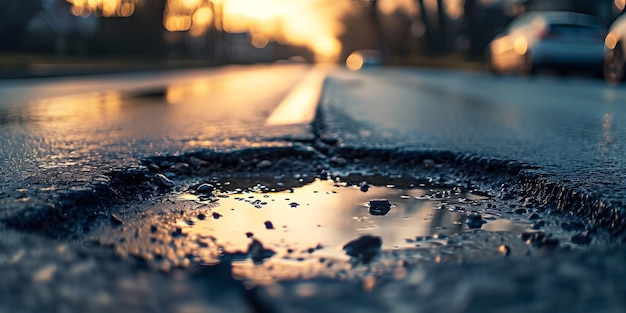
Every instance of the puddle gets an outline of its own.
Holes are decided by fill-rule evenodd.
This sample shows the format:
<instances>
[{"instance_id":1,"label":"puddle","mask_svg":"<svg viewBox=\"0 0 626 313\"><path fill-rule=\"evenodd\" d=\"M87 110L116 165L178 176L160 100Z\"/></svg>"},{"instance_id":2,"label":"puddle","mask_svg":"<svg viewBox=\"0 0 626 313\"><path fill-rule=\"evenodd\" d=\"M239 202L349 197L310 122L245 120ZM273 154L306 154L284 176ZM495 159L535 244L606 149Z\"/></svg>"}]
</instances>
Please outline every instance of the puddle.
<instances>
[{"instance_id":1,"label":"puddle","mask_svg":"<svg viewBox=\"0 0 626 313\"><path fill-rule=\"evenodd\" d=\"M539 206L528 206L522 201L505 201L490 191L473 191L463 187L443 186L409 178L348 175L338 180L324 180L302 174L292 177L284 176L245 178L213 179L210 186L204 182L195 184L189 183L187 192L171 193L143 202L140 208L127 207L129 214L120 213L113 224L93 233L93 238L101 244L114 246L116 253L122 257L134 257L164 271L198 264L210 266L222 262L230 263L233 277L253 283L270 283L284 280L321 277L348 279L371 274L370 270L393 272L407 264L423 264L474 261L503 256L520 257L544 253L557 247L582 249L602 242L596 234L593 239L582 232L585 226L560 215L553 215ZM348 250L344 251L345 244L359 242ZM366 253L374 257L371 264Z\"/></svg>"},{"instance_id":2,"label":"puddle","mask_svg":"<svg viewBox=\"0 0 626 313\"><path fill-rule=\"evenodd\" d=\"M178 195L175 201L214 202L218 205L212 210L213 218L193 221L193 225L184 224L184 233L190 236L211 236L226 252L247 251L251 236L276 251L278 257L303 253L326 257L346 257L341 247L348 241L366 234L382 237L382 250L389 249L412 248L421 245L416 242L427 238L431 241L468 230L467 217L473 207L488 199L487 196L464 192L457 188L429 188L425 186L368 185L365 193L361 185L317 179L301 187L289 188L281 185L282 192L260 184L245 189L231 184L227 190L222 189L211 201L193 194ZM491 231L522 231L528 228L528 224L499 218L495 215L483 214L485 222L480 228ZM391 204L387 214L370 210L370 202L376 205L377 201Z\"/></svg>"}]
</instances>

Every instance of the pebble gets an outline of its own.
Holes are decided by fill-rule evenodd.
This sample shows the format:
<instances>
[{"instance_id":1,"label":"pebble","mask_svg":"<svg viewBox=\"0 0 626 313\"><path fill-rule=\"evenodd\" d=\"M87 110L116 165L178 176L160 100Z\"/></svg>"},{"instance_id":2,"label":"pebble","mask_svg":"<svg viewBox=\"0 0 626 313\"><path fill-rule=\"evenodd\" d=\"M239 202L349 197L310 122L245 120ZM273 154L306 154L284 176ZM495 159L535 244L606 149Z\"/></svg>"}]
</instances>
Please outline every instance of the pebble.
<instances>
[{"instance_id":1,"label":"pebble","mask_svg":"<svg viewBox=\"0 0 626 313\"><path fill-rule=\"evenodd\" d=\"M199 220L203 220L207 217L203 214L201 213L197 215L197 217Z\"/></svg>"},{"instance_id":2,"label":"pebble","mask_svg":"<svg viewBox=\"0 0 626 313\"><path fill-rule=\"evenodd\" d=\"M147 167L150 171L154 172L158 172L160 169L161 168L157 165L153 163L151 163L147 165Z\"/></svg>"},{"instance_id":3,"label":"pebble","mask_svg":"<svg viewBox=\"0 0 626 313\"><path fill-rule=\"evenodd\" d=\"M164 175L162 174L158 174L155 176L155 180L154 182L159 186L165 188L171 188L175 186L175 183Z\"/></svg>"},{"instance_id":4,"label":"pebble","mask_svg":"<svg viewBox=\"0 0 626 313\"><path fill-rule=\"evenodd\" d=\"M270 221L265 221L264 224L267 230L268 229L274 229L273 223Z\"/></svg>"},{"instance_id":5,"label":"pebble","mask_svg":"<svg viewBox=\"0 0 626 313\"><path fill-rule=\"evenodd\" d=\"M197 187L196 191L200 193L210 194L211 193L215 190L215 188L212 184L206 183L204 183Z\"/></svg>"},{"instance_id":6,"label":"pebble","mask_svg":"<svg viewBox=\"0 0 626 313\"><path fill-rule=\"evenodd\" d=\"M366 181L364 181L360 183L359 186L361 192L367 192L369 190L370 186Z\"/></svg>"},{"instance_id":7,"label":"pebble","mask_svg":"<svg viewBox=\"0 0 626 313\"><path fill-rule=\"evenodd\" d=\"M122 219L117 215L114 213L111 214L111 219L114 224L117 225L123 225L124 223Z\"/></svg>"},{"instance_id":8,"label":"pebble","mask_svg":"<svg viewBox=\"0 0 626 313\"><path fill-rule=\"evenodd\" d=\"M389 212L391 208L391 204L388 200L384 199L379 199L375 200L370 200L369 203L369 213L372 215L381 216L385 215Z\"/></svg>"},{"instance_id":9,"label":"pebble","mask_svg":"<svg viewBox=\"0 0 626 313\"><path fill-rule=\"evenodd\" d=\"M273 163L271 161L267 160L262 160L256 164L256 167L259 169L263 169L271 167Z\"/></svg>"},{"instance_id":10,"label":"pebble","mask_svg":"<svg viewBox=\"0 0 626 313\"><path fill-rule=\"evenodd\" d=\"M151 233L155 233L158 229L157 226L153 225L150 226L150 231Z\"/></svg>"},{"instance_id":11,"label":"pebble","mask_svg":"<svg viewBox=\"0 0 626 313\"><path fill-rule=\"evenodd\" d=\"M346 254L352 257L357 258L365 263L369 263L380 251L382 245L382 241L381 237L372 235L362 235L362 236L347 243L342 247Z\"/></svg>"},{"instance_id":12,"label":"pebble","mask_svg":"<svg viewBox=\"0 0 626 313\"><path fill-rule=\"evenodd\" d=\"M222 215L221 214L217 212L213 212L212 214L213 218L217 220L218 219L222 217Z\"/></svg>"},{"instance_id":13,"label":"pebble","mask_svg":"<svg viewBox=\"0 0 626 313\"><path fill-rule=\"evenodd\" d=\"M482 226L485 222L482 217L481 214L469 214L467 217L467 219L466 224L467 224L469 228L474 229L481 228Z\"/></svg>"}]
</instances>

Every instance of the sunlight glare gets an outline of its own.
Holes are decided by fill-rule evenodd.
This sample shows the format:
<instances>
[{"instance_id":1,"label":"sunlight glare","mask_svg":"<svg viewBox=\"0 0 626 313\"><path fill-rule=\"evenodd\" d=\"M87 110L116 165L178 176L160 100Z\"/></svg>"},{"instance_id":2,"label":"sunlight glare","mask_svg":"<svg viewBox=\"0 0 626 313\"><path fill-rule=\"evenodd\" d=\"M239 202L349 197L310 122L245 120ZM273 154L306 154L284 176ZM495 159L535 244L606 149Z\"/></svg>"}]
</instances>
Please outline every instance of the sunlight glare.
<instances>
[{"instance_id":1,"label":"sunlight glare","mask_svg":"<svg viewBox=\"0 0 626 313\"><path fill-rule=\"evenodd\" d=\"M291 1L276 0L168 0L163 17L163 25L168 32L188 32L192 36L201 36L211 29L219 29L231 33L249 33L252 46L262 49L272 42L303 47L311 51L317 62L337 62L342 52L342 44L339 39L345 30L341 20L348 12L355 10L358 4L348 1L331 2L308 0L295 0ZM92 14L105 17L129 17L136 13L143 0L66 0L71 6L71 14L86 17ZM412 13L416 9L410 6L408 1L400 1L400 6Z\"/></svg>"}]
</instances>

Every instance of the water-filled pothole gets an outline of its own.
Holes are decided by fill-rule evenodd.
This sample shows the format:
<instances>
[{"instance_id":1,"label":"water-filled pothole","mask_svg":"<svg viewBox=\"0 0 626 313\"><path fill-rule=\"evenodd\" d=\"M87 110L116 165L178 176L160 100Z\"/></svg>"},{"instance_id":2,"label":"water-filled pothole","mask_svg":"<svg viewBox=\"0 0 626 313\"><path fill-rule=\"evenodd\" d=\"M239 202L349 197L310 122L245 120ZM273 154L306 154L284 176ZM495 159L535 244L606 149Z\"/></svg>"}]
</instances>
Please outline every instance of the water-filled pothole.
<instances>
[{"instance_id":1,"label":"water-filled pothole","mask_svg":"<svg viewBox=\"0 0 626 313\"><path fill-rule=\"evenodd\" d=\"M208 199L189 193L177 196L177 200L191 200L196 202L217 201L218 206L213 209L213 218L196 221L184 231L189 235L211 235L216 239L216 243L228 251L245 251L250 243L249 237L253 236L265 245L276 249L279 256L296 250L305 251L313 250L317 256L333 256L344 255L340 248L347 242L362 235L379 236L382 240L382 249L391 249L415 247L417 241L442 237L476 228L494 231L522 231L530 227L527 223L501 218L495 213L482 215L484 225L467 224L468 214L476 213L472 209L490 197L455 188L435 188L421 184L409 186L357 184L318 179L306 185L278 192L275 188L258 184L246 189L236 188L224 189L216 194L217 199ZM377 212L375 206L389 204L389 212Z\"/></svg>"},{"instance_id":2,"label":"water-filled pothole","mask_svg":"<svg viewBox=\"0 0 626 313\"><path fill-rule=\"evenodd\" d=\"M422 180L398 177L348 176L332 180L298 174L294 177L219 178L211 181L212 185L193 182L175 192L162 195L116 216L117 232L106 227L91 234L102 244L113 245L120 256L133 256L164 270L196 264L212 265L221 262L229 262L236 277L257 282L320 276L333 277L356 275L358 267L353 267L354 263L369 264L391 270L415 263L474 261L487 258L509 256L525 256L560 247L585 247L596 242L585 229L585 225L570 221L571 217L550 214L545 208L519 200L504 200L493 192L475 190L467 185L442 185Z\"/></svg>"}]
</instances>

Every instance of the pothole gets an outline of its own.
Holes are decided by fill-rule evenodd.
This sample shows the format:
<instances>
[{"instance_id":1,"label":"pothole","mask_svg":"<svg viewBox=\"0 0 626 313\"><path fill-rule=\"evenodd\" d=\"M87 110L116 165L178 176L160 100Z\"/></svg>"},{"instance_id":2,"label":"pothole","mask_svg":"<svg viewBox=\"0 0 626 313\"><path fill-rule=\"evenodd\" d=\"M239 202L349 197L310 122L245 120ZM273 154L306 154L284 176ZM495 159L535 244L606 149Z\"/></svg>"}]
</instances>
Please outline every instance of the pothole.
<instances>
[{"instance_id":1,"label":"pothole","mask_svg":"<svg viewBox=\"0 0 626 313\"><path fill-rule=\"evenodd\" d=\"M324 179L298 174L289 177L279 176L244 178L219 178L205 183L193 182L175 192L169 193L121 211L113 227L106 225L92 233L91 238L102 244L114 246L117 253L123 257L136 257L154 267L167 271L175 267L185 267L195 264L213 265L222 262L230 262L235 277L256 282L267 282L312 277L349 277L371 271L392 272L409 264L444 262L472 262L490 258L524 256L543 253L557 249L580 249L604 243L601 234L591 234L584 224L571 217L553 214L544 207L521 200L504 200L497 193L472 189L459 185L438 184L415 178L353 175Z\"/></svg>"}]
</instances>

